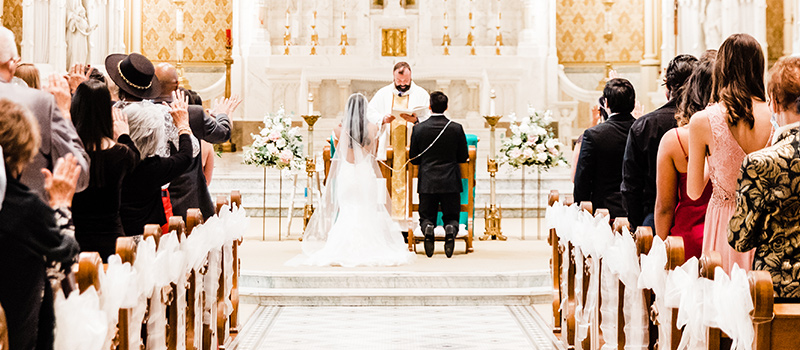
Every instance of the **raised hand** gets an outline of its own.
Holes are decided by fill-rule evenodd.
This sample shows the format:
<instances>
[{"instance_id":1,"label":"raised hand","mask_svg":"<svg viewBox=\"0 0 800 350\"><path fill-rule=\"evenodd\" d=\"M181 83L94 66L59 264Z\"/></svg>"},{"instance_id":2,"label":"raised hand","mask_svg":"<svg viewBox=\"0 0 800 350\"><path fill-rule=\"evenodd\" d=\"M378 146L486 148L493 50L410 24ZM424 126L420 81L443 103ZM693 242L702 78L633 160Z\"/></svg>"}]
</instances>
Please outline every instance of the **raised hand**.
<instances>
[{"instance_id":1,"label":"raised hand","mask_svg":"<svg viewBox=\"0 0 800 350\"><path fill-rule=\"evenodd\" d=\"M56 104L59 109L67 120L71 120L70 109L72 98L67 80L63 77L57 74L52 74L49 78L48 84L45 88L45 90L52 94L55 98Z\"/></svg>"},{"instance_id":2,"label":"raised hand","mask_svg":"<svg viewBox=\"0 0 800 350\"><path fill-rule=\"evenodd\" d=\"M215 99L213 108L210 114L214 116L221 114L224 114L230 117L235 111L238 107L242 100L237 94L229 98Z\"/></svg>"},{"instance_id":3,"label":"raised hand","mask_svg":"<svg viewBox=\"0 0 800 350\"><path fill-rule=\"evenodd\" d=\"M44 189L48 192L50 200L50 207L55 208L67 206L71 206L72 199L76 189L76 185L81 169L76 160L73 154L70 153L63 157L58 159L52 173L46 168L40 169L44 177Z\"/></svg>"},{"instance_id":4,"label":"raised hand","mask_svg":"<svg viewBox=\"0 0 800 350\"><path fill-rule=\"evenodd\" d=\"M172 92L172 103L168 104L161 102L170 108L170 113L173 119L174 125L182 132L190 133L191 131L188 121L188 98L182 90L177 90Z\"/></svg>"},{"instance_id":5,"label":"raised hand","mask_svg":"<svg viewBox=\"0 0 800 350\"><path fill-rule=\"evenodd\" d=\"M129 128L128 117L126 113L122 110L118 108L112 108L113 130L114 136L114 140L118 140L120 136L125 134L129 134Z\"/></svg>"},{"instance_id":6,"label":"raised hand","mask_svg":"<svg viewBox=\"0 0 800 350\"><path fill-rule=\"evenodd\" d=\"M74 93L78 85L85 81L89 79L92 70L91 66L83 64L76 64L71 67L69 71L65 76L67 80L69 85L69 89L70 93Z\"/></svg>"}]
</instances>

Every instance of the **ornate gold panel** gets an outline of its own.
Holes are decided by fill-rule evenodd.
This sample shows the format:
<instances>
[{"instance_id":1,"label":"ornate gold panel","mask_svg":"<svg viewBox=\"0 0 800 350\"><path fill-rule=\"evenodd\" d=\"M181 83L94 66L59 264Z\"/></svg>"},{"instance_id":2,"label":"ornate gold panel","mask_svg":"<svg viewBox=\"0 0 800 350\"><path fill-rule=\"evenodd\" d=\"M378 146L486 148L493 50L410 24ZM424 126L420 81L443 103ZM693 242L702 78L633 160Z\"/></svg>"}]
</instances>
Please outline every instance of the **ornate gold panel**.
<instances>
[{"instance_id":1,"label":"ornate gold panel","mask_svg":"<svg viewBox=\"0 0 800 350\"><path fill-rule=\"evenodd\" d=\"M608 60L613 63L637 63L643 58L644 42L644 0L615 0L611 12L611 27L613 34L613 39L607 49L603 36L605 29L605 18L603 1L593 0L557 0L556 16L558 57L560 63L602 63L606 61L605 53L608 49Z\"/></svg>"},{"instance_id":2,"label":"ornate gold panel","mask_svg":"<svg viewBox=\"0 0 800 350\"><path fill-rule=\"evenodd\" d=\"M784 45L784 0L767 0L767 31L768 57L769 61L775 61L783 55Z\"/></svg>"},{"instance_id":3,"label":"ornate gold panel","mask_svg":"<svg viewBox=\"0 0 800 350\"><path fill-rule=\"evenodd\" d=\"M3 3L3 25L14 33L18 50L19 50L22 37L22 0L5 0Z\"/></svg>"},{"instance_id":4,"label":"ornate gold panel","mask_svg":"<svg viewBox=\"0 0 800 350\"><path fill-rule=\"evenodd\" d=\"M382 45L381 56L407 56L407 29L382 29Z\"/></svg>"},{"instance_id":5,"label":"ornate gold panel","mask_svg":"<svg viewBox=\"0 0 800 350\"><path fill-rule=\"evenodd\" d=\"M225 56L225 30L232 27L232 0L194 0L185 2L184 11L184 63L222 63ZM177 37L175 20L176 8L172 0L142 0L142 38L142 54L156 61L174 61L176 57L176 49L174 41Z\"/></svg>"}]
</instances>

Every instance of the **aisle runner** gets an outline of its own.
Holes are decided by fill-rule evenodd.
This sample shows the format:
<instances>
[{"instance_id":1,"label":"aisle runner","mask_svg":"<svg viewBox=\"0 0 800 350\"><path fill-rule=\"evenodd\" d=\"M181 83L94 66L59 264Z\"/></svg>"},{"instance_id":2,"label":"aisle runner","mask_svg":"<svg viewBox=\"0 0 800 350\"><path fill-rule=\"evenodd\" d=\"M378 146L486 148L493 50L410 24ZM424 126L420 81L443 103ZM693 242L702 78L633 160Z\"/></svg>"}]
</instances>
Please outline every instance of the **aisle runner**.
<instances>
[{"instance_id":1,"label":"aisle runner","mask_svg":"<svg viewBox=\"0 0 800 350\"><path fill-rule=\"evenodd\" d=\"M490 349L559 349L555 343L556 339L541 317L531 307L515 306L494 306L472 307L456 306L428 307L283 307L260 306L253 314L232 348L238 350L279 349Z\"/></svg>"}]
</instances>

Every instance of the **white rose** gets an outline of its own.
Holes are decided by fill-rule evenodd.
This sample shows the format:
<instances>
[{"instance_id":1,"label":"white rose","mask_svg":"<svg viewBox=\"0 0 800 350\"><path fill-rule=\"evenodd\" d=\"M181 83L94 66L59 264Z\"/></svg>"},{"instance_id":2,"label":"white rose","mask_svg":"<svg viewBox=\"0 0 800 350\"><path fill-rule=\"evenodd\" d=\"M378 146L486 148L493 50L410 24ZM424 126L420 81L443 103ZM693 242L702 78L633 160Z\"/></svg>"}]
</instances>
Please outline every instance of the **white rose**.
<instances>
[{"instance_id":1,"label":"white rose","mask_svg":"<svg viewBox=\"0 0 800 350\"><path fill-rule=\"evenodd\" d=\"M538 142L539 138L539 136L537 135L528 135L528 143L531 147Z\"/></svg>"},{"instance_id":2,"label":"white rose","mask_svg":"<svg viewBox=\"0 0 800 350\"><path fill-rule=\"evenodd\" d=\"M516 121L516 117L515 113L513 113L507 116L507 117L512 123Z\"/></svg>"},{"instance_id":3,"label":"white rose","mask_svg":"<svg viewBox=\"0 0 800 350\"><path fill-rule=\"evenodd\" d=\"M520 157L520 155L523 153L518 149L514 149L509 152L509 157L513 159Z\"/></svg>"},{"instance_id":4,"label":"white rose","mask_svg":"<svg viewBox=\"0 0 800 350\"><path fill-rule=\"evenodd\" d=\"M537 126L535 132L538 135L543 135L541 136L547 135L547 130L541 127Z\"/></svg>"},{"instance_id":5,"label":"white rose","mask_svg":"<svg viewBox=\"0 0 800 350\"><path fill-rule=\"evenodd\" d=\"M279 153L278 148L272 143L268 144L267 144L266 148L269 153L274 155Z\"/></svg>"},{"instance_id":6,"label":"white rose","mask_svg":"<svg viewBox=\"0 0 800 350\"><path fill-rule=\"evenodd\" d=\"M519 130L523 133L529 133L531 129L530 130L530 126L526 123L524 123L520 125Z\"/></svg>"},{"instance_id":7,"label":"white rose","mask_svg":"<svg viewBox=\"0 0 800 350\"><path fill-rule=\"evenodd\" d=\"M541 163L543 163L547 161L548 157L549 156L545 153L539 153L537 156L537 161Z\"/></svg>"},{"instance_id":8,"label":"white rose","mask_svg":"<svg viewBox=\"0 0 800 350\"><path fill-rule=\"evenodd\" d=\"M520 131L520 129L518 125L514 124L513 123L510 127L511 132L514 134L518 134Z\"/></svg>"},{"instance_id":9,"label":"white rose","mask_svg":"<svg viewBox=\"0 0 800 350\"><path fill-rule=\"evenodd\" d=\"M530 148L526 148L522 153L525 158L530 158L532 157L534 153L532 149Z\"/></svg>"},{"instance_id":10,"label":"white rose","mask_svg":"<svg viewBox=\"0 0 800 350\"><path fill-rule=\"evenodd\" d=\"M550 139L545 142L545 147L549 148L553 148L557 145L558 141L555 139Z\"/></svg>"},{"instance_id":11,"label":"white rose","mask_svg":"<svg viewBox=\"0 0 800 350\"><path fill-rule=\"evenodd\" d=\"M276 146L281 149L285 147L286 145L286 140L281 138L275 142Z\"/></svg>"},{"instance_id":12,"label":"white rose","mask_svg":"<svg viewBox=\"0 0 800 350\"><path fill-rule=\"evenodd\" d=\"M536 145L535 149L537 153L542 153L546 151L546 147L544 145L540 144L539 144L537 145Z\"/></svg>"},{"instance_id":13,"label":"white rose","mask_svg":"<svg viewBox=\"0 0 800 350\"><path fill-rule=\"evenodd\" d=\"M515 136L511 138L511 143L516 146L520 146L522 144L522 140L519 137Z\"/></svg>"}]
</instances>

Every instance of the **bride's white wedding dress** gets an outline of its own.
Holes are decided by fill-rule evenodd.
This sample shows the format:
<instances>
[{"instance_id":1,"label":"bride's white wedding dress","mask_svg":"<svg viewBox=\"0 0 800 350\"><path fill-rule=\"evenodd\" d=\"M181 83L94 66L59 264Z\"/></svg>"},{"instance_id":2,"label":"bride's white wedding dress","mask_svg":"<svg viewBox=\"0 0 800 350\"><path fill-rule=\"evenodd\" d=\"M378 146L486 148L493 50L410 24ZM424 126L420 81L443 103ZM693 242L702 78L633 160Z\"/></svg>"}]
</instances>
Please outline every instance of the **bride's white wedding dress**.
<instances>
[{"instance_id":1,"label":"bride's white wedding dress","mask_svg":"<svg viewBox=\"0 0 800 350\"><path fill-rule=\"evenodd\" d=\"M342 136L336 150L320 205L310 220L303 237L303 254L289 261L288 265L335 266L351 267L360 266L396 266L410 263L416 258L416 254L408 251L397 223L392 220L389 214L388 196L385 188L378 179L378 170L373 152L377 130L366 122L365 114L366 100L361 94L352 95L348 103L348 111L343 122Z\"/></svg>"}]
</instances>

